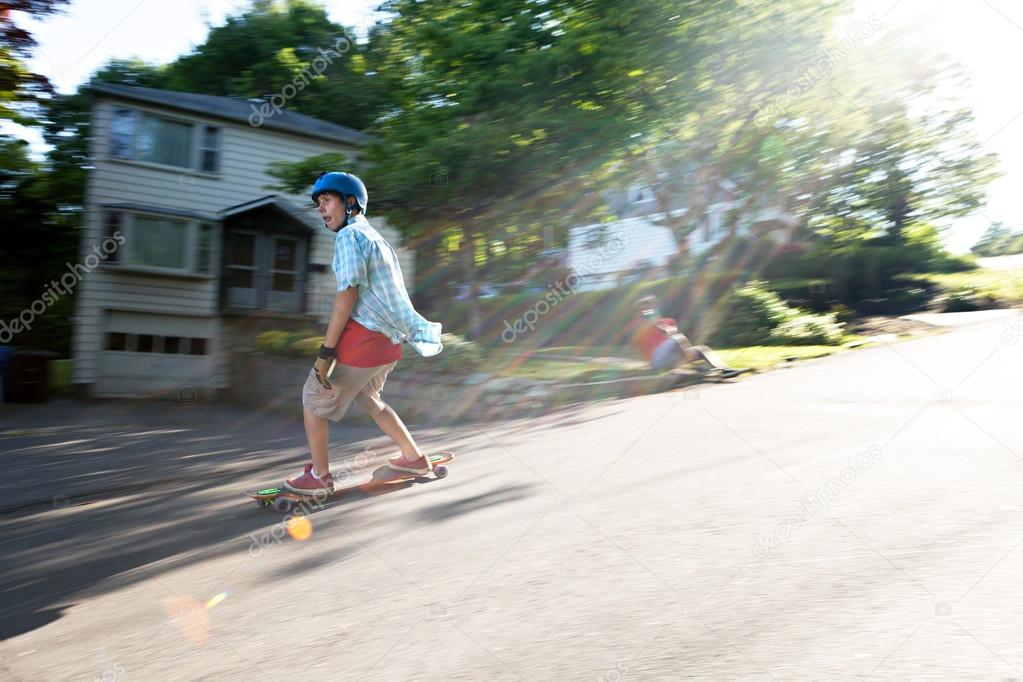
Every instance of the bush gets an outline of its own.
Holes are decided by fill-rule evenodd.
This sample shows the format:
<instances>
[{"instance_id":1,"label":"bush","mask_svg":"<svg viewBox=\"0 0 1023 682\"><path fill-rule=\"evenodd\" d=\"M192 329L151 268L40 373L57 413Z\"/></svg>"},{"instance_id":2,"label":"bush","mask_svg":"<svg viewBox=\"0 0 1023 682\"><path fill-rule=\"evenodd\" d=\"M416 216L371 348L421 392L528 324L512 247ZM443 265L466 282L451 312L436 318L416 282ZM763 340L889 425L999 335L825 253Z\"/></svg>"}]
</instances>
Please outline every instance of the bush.
<instances>
[{"instance_id":1,"label":"bush","mask_svg":"<svg viewBox=\"0 0 1023 682\"><path fill-rule=\"evenodd\" d=\"M477 370L483 363L483 356L479 346L475 343L455 334L444 333L441 337L444 349L438 356L425 358L409 347L403 348L403 358L398 366L412 372L470 373ZM310 335L311 331L293 333L275 330L261 333L256 337L255 348L271 354L289 357L314 359L323 340L323 335Z\"/></svg>"},{"instance_id":2,"label":"bush","mask_svg":"<svg viewBox=\"0 0 1023 682\"><path fill-rule=\"evenodd\" d=\"M479 346L475 343L455 334L443 333L441 339L444 349L439 355L427 358L420 356L416 351L407 348L399 365L404 371L415 372L435 372L451 374L467 374L478 370L483 363L483 356Z\"/></svg>"},{"instance_id":3,"label":"bush","mask_svg":"<svg viewBox=\"0 0 1023 682\"><path fill-rule=\"evenodd\" d=\"M789 345L805 345L838 344L841 340L841 324L837 322L834 314L814 315L790 307L775 293L766 289L766 283L754 281L746 284L734 292L727 307L723 324L712 335L712 344L726 346Z\"/></svg>"},{"instance_id":4,"label":"bush","mask_svg":"<svg viewBox=\"0 0 1023 682\"><path fill-rule=\"evenodd\" d=\"M803 314L783 323L771 331L770 338L772 344L781 345L837 345L841 343L842 337L842 324L837 322L835 315L831 314L814 315L810 314Z\"/></svg>"},{"instance_id":5,"label":"bush","mask_svg":"<svg viewBox=\"0 0 1023 682\"><path fill-rule=\"evenodd\" d=\"M275 330L260 333L256 338L255 343L256 348L269 353L280 354L284 353L289 343L291 336L290 332Z\"/></svg>"},{"instance_id":6,"label":"bush","mask_svg":"<svg viewBox=\"0 0 1023 682\"><path fill-rule=\"evenodd\" d=\"M965 312L989 309L1001 307L1001 302L989 292L983 291L975 287L963 286L948 291L941 298L943 312Z\"/></svg>"},{"instance_id":7,"label":"bush","mask_svg":"<svg viewBox=\"0 0 1023 682\"><path fill-rule=\"evenodd\" d=\"M772 330L794 319L798 314L797 310L789 307L777 294L764 288L766 283L755 281L742 286L733 293L726 309L726 313L722 325L712 334L712 343L716 345L739 346L768 345L770 341Z\"/></svg>"},{"instance_id":8,"label":"bush","mask_svg":"<svg viewBox=\"0 0 1023 682\"><path fill-rule=\"evenodd\" d=\"M290 356L313 358L317 356L319 349L323 342L323 335L318 335L292 339L286 350Z\"/></svg>"}]
</instances>

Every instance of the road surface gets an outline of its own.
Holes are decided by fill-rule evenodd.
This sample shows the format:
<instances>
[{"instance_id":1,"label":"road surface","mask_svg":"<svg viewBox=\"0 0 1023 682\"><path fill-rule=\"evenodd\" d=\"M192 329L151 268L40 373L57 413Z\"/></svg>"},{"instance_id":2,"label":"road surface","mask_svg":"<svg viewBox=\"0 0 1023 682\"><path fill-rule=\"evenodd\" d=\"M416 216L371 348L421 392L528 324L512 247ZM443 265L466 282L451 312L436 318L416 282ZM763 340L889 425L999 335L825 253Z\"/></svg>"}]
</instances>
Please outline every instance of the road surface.
<instances>
[{"instance_id":1,"label":"road surface","mask_svg":"<svg viewBox=\"0 0 1023 682\"><path fill-rule=\"evenodd\" d=\"M467 425L446 435L426 432L425 445L459 452L448 478L379 495L343 498L289 529L242 497L242 488L266 481L267 472L250 467L175 491L116 495L0 516L3 560L0 661L1 679L289 679L296 675L351 680L905 680L1023 680L1023 401L1019 390L1023 359L1023 316L956 326L936 336L842 354L726 384L587 405L526 420ZM337 446L333 470L343 468L342 455L357 456L380 439ZM187 422L167 437L189 442ZM260 448L240 431L237 443Z\"/></svg>"}]
</instances>

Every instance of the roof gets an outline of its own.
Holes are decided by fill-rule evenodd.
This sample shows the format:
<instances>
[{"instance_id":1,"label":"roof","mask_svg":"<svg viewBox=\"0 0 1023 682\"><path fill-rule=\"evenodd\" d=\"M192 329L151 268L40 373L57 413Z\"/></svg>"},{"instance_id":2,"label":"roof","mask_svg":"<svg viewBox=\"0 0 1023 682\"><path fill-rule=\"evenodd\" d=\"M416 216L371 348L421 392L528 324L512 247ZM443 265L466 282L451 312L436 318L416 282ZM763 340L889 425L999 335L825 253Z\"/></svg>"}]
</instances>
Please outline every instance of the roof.
<instances>
[{"instance_id":1,"label":"roof","mask_svg":"<svg viewBox=\"0 0 1023 682\"><path fill-rule=\"evenodd\" d=\"M370 140L371 136L353 129L285 109L278 113L271 108L264 112L262 108L266 102L245 99L113 84L94 81L89 86L89 90L98 94L117 97L241 123L252 127L251 117L258 114L262 120L258 126L302 136L361 146Z\"/></svg>"},{"instance_id":2,"label":"roof","mask_svg":"<svg viewBox=\"0 0 1023 682\"><path fill-rule=\"evenodd\" d=\"M313 231L306 214L305 215L289 201L278 195L266 195L266 196L220 210L220 216L222 220L250 212L262 208L266 208L274 210L279 214L292 220L307 231Z\"/></svg>"},{"instance_id":3,"label":"roof","mask_svg":"<svg viewBox=\"0 0 1023 682\"><path fill-rule=\"evenodd\" d=\"M219 218L214 215L201 213L184 209L180 209L148 204L124 202L117 203L106 203L102 204L103 209L121 210L183 218L190 218L195 220L211 222L216 222Z\"/></svg>"}]
</instances>

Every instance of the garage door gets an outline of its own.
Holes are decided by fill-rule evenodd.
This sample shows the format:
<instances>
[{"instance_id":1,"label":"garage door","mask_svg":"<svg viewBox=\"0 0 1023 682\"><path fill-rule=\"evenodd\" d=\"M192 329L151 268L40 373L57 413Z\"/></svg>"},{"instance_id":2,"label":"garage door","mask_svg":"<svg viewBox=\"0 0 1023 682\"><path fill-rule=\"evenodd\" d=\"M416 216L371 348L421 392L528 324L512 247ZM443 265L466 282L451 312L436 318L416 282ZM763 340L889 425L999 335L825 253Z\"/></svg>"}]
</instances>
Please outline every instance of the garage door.
<instances>
[{"instance_id":1,"label":"garage door","mask_svg":"<svg viewBox=\"0 0 1023 682\"><path fill-rule=\"evenodd\" d=\"M107 311L105 318L104 346L100 354L99 373L95 389L98 396L161 397L184 401L194 401L209 393L213 385L215 371L213 346L217 327L215 318L161 315L121 311Z\"/></svg>"}]
</instances>

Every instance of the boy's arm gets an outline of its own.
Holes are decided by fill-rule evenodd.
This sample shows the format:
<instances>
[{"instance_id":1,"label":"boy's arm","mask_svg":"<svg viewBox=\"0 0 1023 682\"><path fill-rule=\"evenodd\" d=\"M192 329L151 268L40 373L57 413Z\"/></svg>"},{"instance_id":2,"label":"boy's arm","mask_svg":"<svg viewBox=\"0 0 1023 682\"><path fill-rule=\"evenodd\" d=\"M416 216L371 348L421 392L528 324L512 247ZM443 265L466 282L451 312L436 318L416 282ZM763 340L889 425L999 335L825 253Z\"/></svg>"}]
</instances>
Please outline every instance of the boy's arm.
<instances>
[{"instance_id":1,"label":"boy's arm","mask_svg":"<svg viewBox=\"0 0 1023 682\"><path fill-rule=\"evenodd\" d=\"M350 317L358 298L358 288L350 286L344 290L337 292L333 305L330 321L321 347L314 365L314 372L317 379L325 389L330 390L332 387L329 381L329 375L333 369L337 356L337 348L342 332Z\"/></svg>"},{"instance_id":2,"label":"boy's arm","mask_svg":"<svg viewBox=\"0 0 1023 682\"><path fill-rule=\"evenodd\" d=\"M337 292L333 305L331 318L325 336L323 345L329 348L336 348L343 330L348 321L358 299L358 288L349 286L346 290Z\"/></svg>"}]
</instances>

